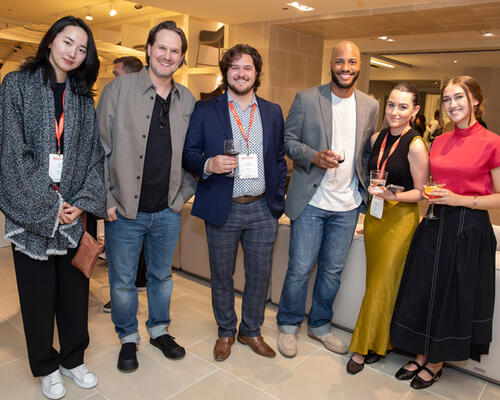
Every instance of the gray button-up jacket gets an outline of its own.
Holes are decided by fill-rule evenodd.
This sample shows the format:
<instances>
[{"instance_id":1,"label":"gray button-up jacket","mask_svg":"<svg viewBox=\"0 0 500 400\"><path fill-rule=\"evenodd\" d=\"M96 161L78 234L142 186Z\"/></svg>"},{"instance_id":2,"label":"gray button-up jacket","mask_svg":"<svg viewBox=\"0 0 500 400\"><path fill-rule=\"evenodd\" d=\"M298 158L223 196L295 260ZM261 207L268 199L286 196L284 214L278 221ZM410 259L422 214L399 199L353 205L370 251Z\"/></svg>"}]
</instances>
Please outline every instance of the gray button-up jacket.
<instances>
[{"instance_id":1,"label":"gray button-up jacket","mask_svg":"<svg viewBox=\"0 0 500 400\"><path fill-rule=\"evenodd\" d=\"M156 90L149 77L147 69L143 68L140 72L126 75L112 81L103 90L97 109L100 137L105 153L104 167L106 194L106 205L108 209L116 206L119 214L126 218L132 219L136 218L141 190L144 161L151 117L154 105ZM173 85L169 115L171 133L172 149L171 167L168 200L169 209L179 213L184 202L194 194L196 182L193 176L182 169L182 152L190 117L196 100L186 87L172 81Z\"/></svg>"}]
</instances>

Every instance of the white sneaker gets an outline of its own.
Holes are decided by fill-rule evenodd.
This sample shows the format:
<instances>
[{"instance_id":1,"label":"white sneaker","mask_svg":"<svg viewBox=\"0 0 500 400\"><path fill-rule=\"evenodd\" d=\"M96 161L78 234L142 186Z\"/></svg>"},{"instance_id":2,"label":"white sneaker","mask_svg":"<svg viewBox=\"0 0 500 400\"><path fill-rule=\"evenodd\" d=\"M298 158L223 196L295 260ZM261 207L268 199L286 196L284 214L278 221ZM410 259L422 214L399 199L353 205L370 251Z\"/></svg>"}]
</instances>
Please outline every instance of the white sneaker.
<instances>
[{"instance_id":1,"label":"white sneaker","mask_svg":"<svg viewBox=\"0 0 500 400\"><path fill-rule=\"evenodd\" d=\"M281 354L286 357L290 358L295 357L297 353L296 336L295 334L288 334L280 332L278 340L278 349Z\"/></svg>"},{"instance_id":2,"label":"white sneaker","mask_svg":"<svg viewBox=\"0 0 500 400\"><path fill-rule=\"evenodd\" d=\"M60 371L58 369L52 373L46 376L40 377L41 386L43 395L49 399L55 400L60 399L64 397L66 393L66 391Z\"/></svg>"},{"instance_id":3,"label":"white sneaker","mask_svg":"<svg viewBox=\"0 0 500 400\"><path fill-rule=\"evenodd\" d=\"M331 333L332 332L322 335L315 335L308 331L308 336L318 341L322 342L326 349L333 352L340 354L347 354L347 347L342 340Z\"/></svg>"},{"instance_id":4,"label":"white sneaker","mask_svg":"<svg viewBox=\"0 0 500 400\"><path fill-rule=\"evenodd\" d=\"M82 365L76 367L72 369L68 369L61 367L62 374L72 379L73 379L74 383L81 388L88 389L95 387L97 384L97 378L95 374L91 372L85 364L80 364Z\"/></svg>"}]
</instances>

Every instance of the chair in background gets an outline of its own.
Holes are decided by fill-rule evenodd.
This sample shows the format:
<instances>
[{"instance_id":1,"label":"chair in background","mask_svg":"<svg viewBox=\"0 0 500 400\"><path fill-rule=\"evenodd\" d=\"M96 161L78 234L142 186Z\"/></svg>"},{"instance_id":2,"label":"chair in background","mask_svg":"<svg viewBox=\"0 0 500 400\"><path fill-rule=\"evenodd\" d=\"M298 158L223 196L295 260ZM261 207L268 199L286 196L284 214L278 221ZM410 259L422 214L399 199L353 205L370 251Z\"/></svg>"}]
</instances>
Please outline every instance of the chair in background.
<instances>
[{"instance_id":1,"label":"chair in background","mask_svg":"<svg viewBox=\"0 0 500 400\"><path fill-rule=\"evenodd\" d=\"M223 26L216 31L201 30L199 34L199 42L196 60L196 66L201 65L212 65L208 64L199 63L199 58L200 48L202 45L212 47L218 49L218 62L220 59L220 52L224 45L224 26Z\"/></svg>"}]
</instances>

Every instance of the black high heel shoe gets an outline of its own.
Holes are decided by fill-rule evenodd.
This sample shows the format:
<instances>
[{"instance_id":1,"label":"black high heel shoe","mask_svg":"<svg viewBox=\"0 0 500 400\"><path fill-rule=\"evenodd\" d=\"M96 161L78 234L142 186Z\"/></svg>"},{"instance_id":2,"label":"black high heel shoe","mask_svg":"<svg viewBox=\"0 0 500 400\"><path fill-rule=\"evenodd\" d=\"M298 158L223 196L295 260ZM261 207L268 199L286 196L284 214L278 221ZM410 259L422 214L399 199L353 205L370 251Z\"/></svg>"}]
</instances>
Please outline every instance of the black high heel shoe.
<instances>
[{"instance_id":1,"label":"black high heel shoe","mask_svg":"<svg viewBox=\"0 0 500 400\"><path fill-rule=\"evenodd\" d=\"M408 380L413 378L420 372L423 367L415 361L411 360L398 370L395 375L396 379L401 380ZM417 366L417 370L410 371L404 367L411 364Z\"/></svg>"},{"instance_id":2,"label":"black high heel shoe","mask_svg":"<svg viewBox=\"0 0 500 400\"><path fill-rule=\"evenodd\" d=\"M425 371L431 376L431 380L425 380L417 375L415 376L411 382L411 387L415 389L424 389L429 387L435 382L439 379L442 374L442 368L437 372L435 373L425 366L421 369Z\"/></svg>"}]
</instances>

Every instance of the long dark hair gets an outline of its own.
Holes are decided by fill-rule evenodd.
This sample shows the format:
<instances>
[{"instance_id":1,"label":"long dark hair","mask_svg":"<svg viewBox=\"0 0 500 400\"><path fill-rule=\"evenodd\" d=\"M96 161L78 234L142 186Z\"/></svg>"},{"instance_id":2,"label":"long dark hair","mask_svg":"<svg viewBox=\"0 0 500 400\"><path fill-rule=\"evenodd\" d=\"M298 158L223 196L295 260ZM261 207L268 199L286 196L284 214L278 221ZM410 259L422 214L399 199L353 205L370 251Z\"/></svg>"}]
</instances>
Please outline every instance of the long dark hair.
<instances>
[{"instance_id":1,"label":"long dark hair","mask_svg":"<svg viewBox=\"0 0 500 400\"><path fill-rule=\"evenodd\" d=\"M85 59L78 68L69 72L68 76L70 80L72 90L79 95L90 97L94 95L92 87L97 78L100 62L97 56L97 52L93 36L89 27L82 19L71 16L67 16L60 19L53 24L45 34L39 45L36 55L27 59L20 69L34 73L38 68L42 69L43 80L44 84L50 82L51 87L55 89L56 79L56 74L49 60L51 50L49 47L52 43L57 35L67 26L76 26L81 28L87 33L88 39Z\"/></svg>"},{"instance_id":2,"label":"long dark hair","mask_svg":"<svg viewBox=\"0 0 500 400\"><path fill-rule=\"evenodd\" d=\"M397 90L403 92L407 92L411 94L412 94L412 99L414 107L415 106L419 105L420 101L420 95L418 89L412 84L408 82L400 82L393 87L391 91L393 90Z\"/></svg>"}]
</instances>

